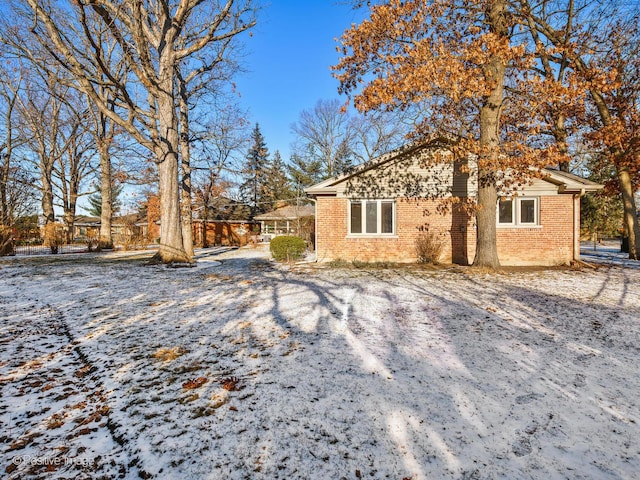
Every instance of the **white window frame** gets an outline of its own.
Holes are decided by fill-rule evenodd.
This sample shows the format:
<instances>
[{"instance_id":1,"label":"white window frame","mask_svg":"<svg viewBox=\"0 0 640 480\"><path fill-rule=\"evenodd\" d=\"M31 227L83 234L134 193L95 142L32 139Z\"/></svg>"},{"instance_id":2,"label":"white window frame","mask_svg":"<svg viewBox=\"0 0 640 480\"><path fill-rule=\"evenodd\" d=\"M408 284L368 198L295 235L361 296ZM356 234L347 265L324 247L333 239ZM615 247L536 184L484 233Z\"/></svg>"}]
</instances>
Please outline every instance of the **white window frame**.
<instances>
[{"instance_id":1,"label":"white window frame","mask_svg":"<svg viewBox=\"0 0 640 480\"><path fill-rule=\"evenodd\" d=\"M348 227L348 236L353 237L395 237L396 235L397 224L396 219L396 201L392 199L350 199L348 203L347 219ZM366 203L376 203L376 233L366 233ZM382 203L390 203L392 206L392 233L382 233ZM353 233L351 229L352 228L351 219L351 209L353 203L359 203L362 205L361 212L361 223L362 233Z\"/></svg>"},{"instance_id":2,"label":"white window frame","mask_svg":"<svg viewBox=\"0 0 640 480\"><path fill-rule=\"evenodd\" d=\"M498 227L508 228L511 227L519 227L523 228L532 227L540 227L540 204L539 197L527 196L517 196L509 199L499 198L498 203L496 206L496 222ZM522 201L534 201L534 222L526 223L522 222L522 209L521 205ZM508 202L508 201L512 202L512 221L508 223L506 222L500 222L500 212L499 207L501 202Z\"/></svg>"}]
</instances>

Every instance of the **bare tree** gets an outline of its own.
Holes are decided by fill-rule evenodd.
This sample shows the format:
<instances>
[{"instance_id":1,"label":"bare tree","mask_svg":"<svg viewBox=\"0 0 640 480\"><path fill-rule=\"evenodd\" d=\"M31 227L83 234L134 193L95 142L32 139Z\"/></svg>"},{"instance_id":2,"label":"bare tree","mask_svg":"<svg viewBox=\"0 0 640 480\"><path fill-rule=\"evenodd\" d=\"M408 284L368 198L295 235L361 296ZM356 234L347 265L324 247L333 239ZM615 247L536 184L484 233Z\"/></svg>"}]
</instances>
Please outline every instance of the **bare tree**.
<instances>
[{"instance_id":1,"label":"bare tree","mask_svg":"<svg viewBox=\"0 0 640 480\"><path fill-rule=\"evenodd\" d=\"M95 145L93 136L87 131L86 127L88 112L76 110L81 104L77 92L67 92L63 101L65 105L64 113L65 115L64 122L58 132L59 138L55 139L60 143L61 155L57 157L53 170L52 181L55 187L54 194L63 210L63 215L66 232L66 241L70 244L73 240L73 235L76 212L79 198L90 193L86 191L82 192L82 188L86 178L95 171Z\"/></svg>"},{"instance_id":2,"label":"bare tree","mask_svg":"<svg viewBox=\"0 0 640 480\"><path fill-rule=\"evenodd\" d=\"M347 113L343 109L340 100L319 100L311 110L304 110L300 113L298 121L291 125L291 130L296 136L294 147L295 154L307 161L313 161L320 162L323 168L323 177L327 178L342 173L354 160L354 150L355 127Z\"/></svg>"},{"instance_id":3,"label":"bare tree","mask_svg":"<svg viewBox=\"0 0 640 480\"><path fill-rule=\"evenodd\" d=\"M12 225L15 213L20 207L19 202L22 200L26 202L28 197L21 199L22 195L17 192L27 191L25 185L21 185L16 177L17 169L14 158L14 149L21 144L21 139L17 138L14 123L16 104L22 82L22 75L20 70L10 65L8 70L4 65L0 69L0 97L3 101L4 110L2 114L2 137L0 141L0 225Z\"/></svg>"},{"instance_id":4,"label":"bare tree","mask_svg":"<svg viewBox=\"0 0 640 480\"><path fill-rule=\"evenodd\" d=\"M53 172L56 163L64 153L66 146L59 142L61 128L63 103L58 95L52 96L49 89L42 89L31 79L26 84L24 96L19 97L17 106L20 118L19 122L21 133L27 140L24 149L28 150L26 157L32 164L38 173L39 181L38 187L40 191L42 212L45 231L49 231L47 227L55 222ZM55 88L60 85L50 85Z\"/></svg>"},{"instance_id":5,"label":"bare tree","mask_svg":"<svg viewBox=\"0 0 640 480\"><path fill-rule=\"evenodd\" d=\"M96 0L74 3L70 10L56 11L47 0L24 0L33 17L33 33L58 61L74 78L79 88L86 94L102 113L153 153L158 168L162 226L160 248L156 258L161 262L192 261L184 245L181 221L179 177L179 157L180 147L176 73L180 64L190 59L204 58L212 46L237 36L255 25L250 0L220 2L215 0L156 0L150 1ZM126 82L114 75L106 58L102 39L93 33L104 28L118 45L119 53L130 72ZM92 48L79 48L78 38L84 38ZM110 93L110 98L105 98L104 90ZM88 27L100 23L102 28ZM110 107L115 100L116 108Z\"/></svg>"}]
</instances>

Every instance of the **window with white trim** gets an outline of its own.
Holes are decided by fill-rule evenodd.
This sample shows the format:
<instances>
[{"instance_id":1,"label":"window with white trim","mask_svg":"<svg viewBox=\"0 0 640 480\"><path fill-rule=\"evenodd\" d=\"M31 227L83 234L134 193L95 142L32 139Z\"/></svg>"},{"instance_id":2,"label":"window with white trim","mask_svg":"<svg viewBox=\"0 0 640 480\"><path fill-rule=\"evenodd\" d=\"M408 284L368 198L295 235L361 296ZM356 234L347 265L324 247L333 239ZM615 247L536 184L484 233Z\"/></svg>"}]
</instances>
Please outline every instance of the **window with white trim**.
<instances>
[{"instance_id":1,"label":"window with white trim","mask_svg":"<svg viewBox=\"0 0 640 480\"><path fill-rule=\"evenodd\" d=\"M536 197L524 197L504 198L499 199L497 207L497 222L498 226L535 226L539 225L539 199Z\"/></svg>"},{"instance_id":2,"label":"window with white trim","mask_svg":"<svg viewBox=\"0 0 640 480\"><path fill-rule=\"evenodd\" d=\"M391 235L395 234L395 202L392 200L350 200L349 205L349 235Z\"/></svg>"}]
</instances>

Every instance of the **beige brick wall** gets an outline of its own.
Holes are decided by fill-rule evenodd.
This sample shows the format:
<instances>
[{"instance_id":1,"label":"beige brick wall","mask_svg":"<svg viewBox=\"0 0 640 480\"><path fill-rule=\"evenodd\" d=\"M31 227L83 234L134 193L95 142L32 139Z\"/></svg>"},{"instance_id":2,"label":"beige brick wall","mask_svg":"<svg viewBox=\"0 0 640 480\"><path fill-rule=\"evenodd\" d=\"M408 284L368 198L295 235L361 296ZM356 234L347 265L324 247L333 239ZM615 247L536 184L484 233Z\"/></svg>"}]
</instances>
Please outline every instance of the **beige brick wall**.
<instances>
[{"instance_id":1,"label":"beige brick wall","mask_svg":"<svg viewBox=\"0 0 640 480\"><path fill-rule=\"evenodd\" d=\"M348 199L330 196L318 196L317 201L317 241L316 250L319 261L337 260L373 262L377 261L416 262L415 239L420 233L421 228L428 227L431 232L437 232L444 241L442 261L465 264L474 261L476 239L474 222L458 209L443 214L436 211L440 202L433 200L415 200L399 199L396 203L396 237L365 238L348 236L347 215ZM540 196L540 214L541 226L534 228L498 228L498 253L502 265L549 265L568 264L573 258L573 197L569 195Z\"/></svg>"}]
</instances>

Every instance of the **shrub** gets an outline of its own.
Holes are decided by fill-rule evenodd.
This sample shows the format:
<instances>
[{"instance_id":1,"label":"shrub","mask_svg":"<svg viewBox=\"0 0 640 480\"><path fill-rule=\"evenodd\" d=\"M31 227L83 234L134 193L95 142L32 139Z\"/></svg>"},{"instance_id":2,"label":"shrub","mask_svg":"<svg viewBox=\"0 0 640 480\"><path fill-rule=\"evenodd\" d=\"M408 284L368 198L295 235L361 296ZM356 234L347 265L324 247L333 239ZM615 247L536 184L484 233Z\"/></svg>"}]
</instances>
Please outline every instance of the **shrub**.
<instances>
[{"instance_id":1,"label":"shrub","mask_svg":"<svg viewBox=\"0 0 640 480\"><path fill-rule=\"evenodd\" d=\"M44 245L49 247L52 254L57 254L60 246L64 244L64 233L61 226L59 224L51 223L47 223L44 228Z\"/></svg>"},{"instance_id":2,"label":"shrub","mask_svg":"<svg viewBox=\"0 0 640 480\"><path fill-rule=\"evenodd\" d=\"M14 254L14 244L13 233L11 229L7 227L0 225L0 256L5 255L10 255Z\"/></svg>"},{"instance_id":3,"label":"shrub","mask_svg":"<svg viewBox=\"0 0 640 480\"><path fill-rule=\"evenodd\" d=\"M443 239L433 232L427 232L422 233L417 237L415 242L416 254L418 259L418 263L427 264L438 264L441 256L444 245Z\"/></svg>"},{"instance_id":4,"label":"shrub","mask_svg":"<svg viewBox=\"0 0 640 480\"><path fill-rule=\"evenodd\" d=\"M291 236L277 236L270 241L270 249L273 257L279 261L292 261L301 258L306 249L306 244L303 238Z\"/></svg>"}]
</instances>

